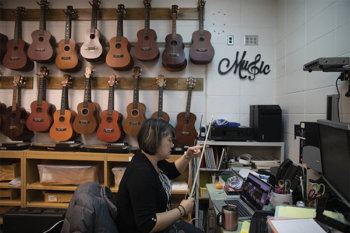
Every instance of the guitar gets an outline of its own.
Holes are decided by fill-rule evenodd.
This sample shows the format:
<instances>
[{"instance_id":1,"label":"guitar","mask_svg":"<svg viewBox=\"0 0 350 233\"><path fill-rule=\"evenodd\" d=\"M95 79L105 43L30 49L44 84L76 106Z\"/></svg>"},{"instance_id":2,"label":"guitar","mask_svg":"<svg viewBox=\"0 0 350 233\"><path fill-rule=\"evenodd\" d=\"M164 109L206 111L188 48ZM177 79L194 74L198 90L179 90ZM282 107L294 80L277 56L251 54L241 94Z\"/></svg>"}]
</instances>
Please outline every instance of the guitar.
<instances>
[{"instance_id":1,"label":"guitar","mask_svg":"<svg viewBox=\"0 0 350 233\"><path fill-rule=\"evenodd\" d=\"M28 140L33 137L33 132L28 130L26 127L25 122L28 115L27 111L21 106L21 88L24 83L23 77L19 76L14 77L13 86L13 93L12 106L8 107L5 115L2 129L4 134L12 140L17 141Z\"/></svg>"},{"instance_id":2,"label":"guitar","mask_svg":"<svg viewBox=\"0 0 350 233\"><path fill-rule=\"evenodd\" d=\"M211 33L208 31L204 30L204 11L205 1L203 0L199 0L198 4L199 14L199 30L192 33L192 44L190 48L189 55L191 61L196 64L207 64L211 62L214 56L215 52L213 47L210 41L211 37Z\"/></svg>"},{"instance_id":3,"label":"guitar","mask_svg":"<svg viewBox=\"0 0 350 233\"><path fill-rule=\"evenodd\" d=\"M91 25L89 30L85 33L84 41L80 49L81 54L86 60L94 62L98 61L102 58L103 52L103 48L100 41L101 39L101 34L99 30L97 28L97 20L100 2L100 0L93 0L93 3L89 2L92 7Z\"/></svg>"},{"instance_id":4,"label":"guitar","mask_svg":"<svg viewBox=\"0 0 350 233\"><path fill-rule=\"evenodd\" d=\"M114 110L114 87L117 83L116 79L116 75L112 74L109 78L108 84L109 86L108 109L103 111L101 114L101 121L99 126L97 130L97 136L99 140L106 142L114 142L118 141L121 137L122 136L121 123L123 117L121 114Z\"/></svg>"},{"instance_id":5,"label":"guitar","mask_svg":"<svg viewBox=\"0 0 350 233\"><path fill-rule=\"evenodd\" d=\"M46 80L49 72L45 66L42 66L38 77L39 81L39 88L37 100L32 102L31 105L31 112L29 116L26 121L26 125L31 131L44 132L48 131L53 122L52 114L56 111L56 107L46 101L46 94L45 90L46 86Z\"/></svg>"},{"instance_id":6,"label":"guitar","mask_svg":"<svg viewBox=\"0 0 350 233\"><path fill-rule=\"evenodd\" d=\"M155 118L162 119L167 122L169 122L170 119L168 114L162 110L163 106L163 90L166 85L166 80L164 80L164 75L158 75L157 80L156 82L159 87L158 104L158 111L153 113L151 116L151 118Z\"/></svg>"},{"instance_id":7,"label":"guitar","mask_svg":"<svg viewBox=\"0 0 350 233\"><path fill-rule=\"evenodd\" d=\"M55 63L56 63L57 68L58 68L64 71L74 71L80 68L80 63L76 50L76 45L75 41L71 38L71 25L72 17L73 19L76 15L76 10L74 10L72 6L67 6L67 10L65 11L66 17L65 35L65 39L61 40L58 44L59 51L56 57Z\"/></svg>"},{"instance_id":8,"label":"guitar","mask_svg":"<svg viewBox=\"0 0 350 233\"><path fill-rule=\"evenodd\" d=\"M14 39L7 41L7 46L6 44L7 50L3 59L3 65L9 69L18 70L28 71L32 69L34 64L33 63L30 59L29 60L26 53L28 46L28 44L23 40L22 39L22 18L25 14L26 10L24 7L17 7L16 10L16 17L14 35Z\"/></svg>"},{"instance_id":9,"label":"guitar","mask_svg":"<svg viewBox=\"0 0 350 233\"><path fill-rule=\"evenodd\" d=\"M145 25L144 29L140 30L137 32L137 36L138 40L133 50L133 53L135 57L139 60L144 61L151 61L157 59L159 56L159 49L156 42L157 37L156 32L152 29L150 29L150 11L151 7L150 0L144 0L145 12Z\"/></svg>"},{"instance_id":10,"label":"guitar","mask_svg":"<svg viewBox=\"0 0 350 233\"><path fill-rule=\"evenodd\" d=\"M36 30L31 33L33 43L29 46L27 54L30 59L35 61L42 62L48 62L53 60L55 54L55 50L53 47L54 39L50 33L46 29L46 11L48 7L48 3L49 4L47 0L41 0L39 4L40 8L40 21L39 30Z\"/></svg>"},{"instance_id":11,"label":"guitar","mask_svg":"<svg viewBox=\"0 0 350 233\"><path fill-rule=\"evenodd\" d=\"M52 139L56 141L66 141L72 139L76 136L74 133L72 126L72 123L76 115L75 111L69 109L68 102L68 87L71 83L71 76L67 74L65 74L62 83L61 81L62 88L61 105L61 109L56 111L55 112L53 116L54 120L54 121L50 129L49 134Z\"/></svg>"},{"instance_id":12,"label":"guitar","mask_svg":"<svg viewBox=\"0 0 350 233\"><path fill-rule=\"evenodd\" d=\"M146 119L145 115L146 107L144 104L139 102L139 79L141 71L141 67L135 67L133 76L134 80L134 88L133 99L133 103L130 103L127 107L127 116L124 122L123 127L125 133L132 136L136 136L138 133L140 129L142 124Z\"/></svg>"},{"instance_id":13,"label":"guitar","mask_svg":"<svg viewBox=\"0 0 350 233\"><path fill-rule=\"evenodd\" d=\"M0 33L0 63L2 63L3 57L6 51L6 46L8 39L9 38L5 35Z\"/></svg>"},{"instance_id":14,"label":"guitar","mask_svg":"<svg viewBox=\"0 0 350 233\"><path fill-rule=\"evenodd\" d=\"M106 57L106 61L107 65L117 70L130 70L133 66L133 60L130 54L130 44L127 38L123 36L123 19L125 12L126 12L123 4L119 4L118 7L118 16L117 31L117 35L116 37L112 37L109 42L109 50Z\"/></svg>"},{"instance_id":15,"label":"guitar","mask_svg":"<svg viewBox=\"0 0 350 233\"><path fill-rule=\"evenodd\" d=\"M191 100L192 91L195 86L195 82L196 80L192 77L191 77L187 80L188 82L188 94L186 108L186 112L182 112L177 115L177 123L175 128L176 140L177 143L183 145L193 145L197 136L197 132L194 126L196 120L196 116L192 113L190 112Z\"/></svg>"},{"instance_id":16,"label":"guitar","mask_svg":"<svg viewBox=\"0 0 350 233\"><path fill-rule=\"evenodd\" d=\"M181 35L176 33L176 21L178 9L178 5L172 5L172 9L171 13L172 17L172 34L168 34L165 39L165 48L162 55L162 63L165 68L169 71L180 71L184 69L187 65L187 61L185 57L183 40Z\"/></svg>"},{"instance_id":17,"label":"guitar","mask_svg":"<svg viewBox=\"0 0 350 233\"><path fill-rule=\"evenodd\" d=\"M90 134L94 132L97 128L99 123L99 118L100 106L96 103L91 101L91 91L92 67L86 67L85 78L85 80L84 101L78 104L77 109L77 113L78 113L73 122L73 128L76 133L81 134Z\"/></svg>"}]
</instances>

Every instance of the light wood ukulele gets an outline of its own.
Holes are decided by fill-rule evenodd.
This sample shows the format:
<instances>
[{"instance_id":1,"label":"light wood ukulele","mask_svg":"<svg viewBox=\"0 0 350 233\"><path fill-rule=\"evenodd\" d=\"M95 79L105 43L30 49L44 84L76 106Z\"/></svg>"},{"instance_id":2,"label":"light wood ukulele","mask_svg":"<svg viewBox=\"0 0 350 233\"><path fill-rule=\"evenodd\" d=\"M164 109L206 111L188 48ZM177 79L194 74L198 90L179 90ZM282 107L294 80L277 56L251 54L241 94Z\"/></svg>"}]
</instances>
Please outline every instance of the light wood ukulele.
<instances>
[{"instance_id":1,"label":"light wood ukulele","mask_svg":"<svg viewBox=\"0 0 350 233\"><path fill-rule=\"evenodd\" d=\"M98 128L97 132L97 136L101 141L108 142L114 142L118 141L121 137L123 132L121 128L121 123L123 116L118 112L114 110L114 86L117 84L116 75L112 74L109 78L108 84L109 88L108 109L103 111L101 114L101 122Z\"/></svg>"},{"instance_id":2,"label":"light wood ukulele","mask_svg":"<svg viewBox=\"0 0 350 233\"><path fill-rule=\"evenodd\" d=\"M151 5L150 0L144 0L145 12L145 27L137 32L137 36L138 40L134 48L133 49L133 53L135 58L142 61L151 61L157 59L159 56L159 50L158 46L156 42L157 37L156 32L152 29L150 29L150 15Z\"/></svg>"},{"instance_id":3,"label":"light wood ukulele","mask_svg":"<svg viewBox=\"0 0 350 233\"><path fill-rule=\"evenodd\" d=\"M93 0L93 3L89 2L92 7L92 12L90 29L85 33L84 41L80 49L80 54L81 52L82 57L89 61L94 62L101 60L101 59L103 55L103 48L101 44L101 34L100 32L97 28L97 21L100 2L100 0Z\"/></svg>"},{"instance_id":4,"label":"light wood ukulele","mask_svg":"<svg viewBox=\"0 0 350 233\"><path fill-rule=\"evenodd\" d=\"M72 122L73 122L76 115L75 111L69 109L68 102L68 87L71 83L71 76L67 74L66 73L62 82L61 81L62 88L61 105L61 109L56 111L54 114L54 122L50 129L49 134L52 139L56 141L67 141L74 138L75 134L72 127Z\"/></svg>"},{"instance_id":5,"label":"light wood ukulele","mask_svg":"<svg viewBox=\"0 0 350 233\"><path fill-rule=\"evenodd\" d=\"M71 38L71 24L72 18L73 18L77 15L76 10L74 10L72 6L67 6L67 10L65 12L66 16L65 33L65 39L61 40L58 44L59 51L56 57L55 63L56 63L57 68L58 68L64 71L75 71L80 68L80 63L76 49L76 45L75 41Z\"/></svg>"},{"instance_id":6,"label":"light wood ukulele","mask_svg":"<svg viewBox=\"0 0 350 233\"><path fill-rule=\"evenodd\" d=\"M40 132L45 132L49 130L53 122L52 114L56 111L56 107L46 101L46 81L49 72L45 66L42 66L38 77L39 83L39 88L37 100L31 103L31 113L25 122L29 130Z\"/></svg>"},{"instance_id":7,"label":"light wood ukulele","mask_svg":"<svg viewBox=\"0 0 350 233\"><path fill-rule=\"evenodd\" d=\"M89 134L93 133L97 129L100 119L99 120L100 106L96 103L91 101L91 90L92 68L93 67L89 66L87 67L86 68L85 77L85 81L84 98L83 102L79 103L77 107L77 115L74 120L73 123L73 128L76 133L83 134Z\"/></svg>"},{"instance_id":8,"label":"light wood ukulele","mask_svg":"<svg viewBox=\"0 0 350 233\"><path fill-rule=\"evenodd\" d=\"M46 29L46 11L48 7L49 2L46 0L41 0L39 4L40 8L40 21L39 30L36 30L32 32L32 44L29 46L28 51L28 57L32 60L40 62L48 62L53 61L53 60L55 53L55 49L53 48L54 40L54 39L50 33Z\"/></svg>"},{"instance_id":9,"label":"light wood ukulele","mask_svg":"<svg viewBox=\"0 0 350 233\"><path fill-rule=\"evenodd\" d=\"M158 75L157 80L156 82L159 87L158 104L158 111L153 113L151 116L151 118L155 118L162 119L167 122L169 122L170 119L168 114L167 113L163 111L163 90L166 85L166 80L164 79L164 75Z\"/></svg>"},{"instance_id":10,"label":"light wood ukulele","mask_svg":"<svg viewBox=\"0 0 350 233\"><path fill-rule=\"evenodd\" d=\"M144 104L139 102L139 79L141 72L141 68L139 67L134 67L134 72L133 76L134 80L134 86L133 103L130 103L127 107L127 116L124 122L123 127L125 133L131 136L137 136L142 124L146 119L145 115L146 107Z\"/></svg>"},{"instance_id":11,"label":"light wood ukulele","mask_svg":"<svg viewBox=\"0 0 350 233\"><path fill-rule=\"evenodd\" d=\"M197 132L195 128L195 124L196 118L195 114L194 114L190 112L191 100L192 90L194 89L196 80L192 77L191 77L187 80L188 82L188 94L186 108L186 112L182 112L177 115L177 123L175 129L176 138L176 142L181 145L190 145L188 146L194 145L195 140L197 137Z\"/></svg>"},{"instance_id":12,"label":"light wood ukulele","mask_svg":"<svg viewBox=\"0 0 350 233\"><path fill-rule=\"evenodd\" d=\"M117 70L130 70L133 66L134 63L132 58L130 54L130 44L127 38L123 36L123 18L126 11L123 4L119 4L118 7L118 15L117 32L117 36L110 39L109 46L109 50L106 57L106 64L111 67Z\"/></svg>"}]
</instances>

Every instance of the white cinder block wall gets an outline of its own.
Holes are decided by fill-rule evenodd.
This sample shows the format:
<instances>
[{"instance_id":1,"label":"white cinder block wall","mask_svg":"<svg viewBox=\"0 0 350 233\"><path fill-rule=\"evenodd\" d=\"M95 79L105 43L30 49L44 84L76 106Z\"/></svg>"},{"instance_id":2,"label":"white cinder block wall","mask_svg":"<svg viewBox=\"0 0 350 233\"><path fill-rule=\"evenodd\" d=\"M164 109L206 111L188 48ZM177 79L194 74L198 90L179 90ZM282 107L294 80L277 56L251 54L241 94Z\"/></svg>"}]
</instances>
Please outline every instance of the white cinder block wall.
<instances>
[{"instance_id":1,"label":"white cinder block wall","mask_svg":"<svg viewBox=\"0 0 350 233\"><path fill-rule=\"evenodd\" d=\"M223 118L249 126L249 104L280 104L283 110L284 134L287 150L286 156L298 160L298 140L294 140L292 128L294 124L304 120L313 120L325 118L326 94L336 92L334 85L337 74L307 73L302 71L302 66L305 62L321 56L349 56L350 51L348 41L350 31L349 0L318 1L300 0L206 0L204 28L212 33L212 43L215 49L215 56L212 62L206 66L189 63L185 70L180 72L168 72L162 67L160 58L157 62L145 63L135 60L135 65L142 66L142 77L155 77L159 74L164 74L166 78L191 76L204 78L204 89L200 92L193 92L191 111L197 115L196 129L203 115L203 122L208 123L212 114L215 118ZM258 74L254 80L242 79L231 71L225 75L218 74L218 63L223 58L228 58L233 63L238 50L242 57L243 50L247 52L245 59L252 62L257 54L261 54L261 60L270 66L271 72L267 75ZM170 116L170 123L175 126L177 114L185 110L187 91L164 91L164 109ZM132 102L132 90L116 90L115 95L115 109L126 117L126 105ZM198 21L177 20L178 33L182 35L185 42L190 42L193 31L198 30ZM136 32L144 27L144 20L124 20L124 35L132 42L137 42ZM157 91L140 91L140 101L147 105L146 117L150 116L157 108ZM156 30L159 42L164 42L165 36L171 32L171 20L151 20L150 27ZM124 77L131 77L133 71L123 72L115 71L104 64L93 65L95 77L108 77L112 72ZM84 32L90 27L90 21L74 21L72 34L75 41L81 43L84 39ZM152 0L152 7L170 7L173 3L183 7L197 7L197 0L184 1ZM98 27L107 40L116 35L116 21L98 21ZM64 38L64 21L54 22L47 22L47 28L58 41ZM90 8L88 1L51 1L50 8L64 8L70 4L77 8ZM101 7L106 8L115 7L122 2L127 7L144 7L141 0L117 1L103 0ZM2 7L11 9L21 5L29 8L37 8L35 1L19 0L2 0ZM31 102L37 98L37 84L35 79L34 88L23 92L22 105L29 111ZM102 109L107 109L108 90L92 90L92 99L100 104ZM39 22L23 21L23 39L31 44L31 32L38 29ZM77 105L83 100L83 90L70 90L69 101L71 108L75 110ZM61 91L49 89L47 93L47 101L60 107ZM13 37L14 22L0 22L0 32L7 35L10 39ZM259 35L259 46L244 46L244 35ZM12 90L0 89L1 102L11 105L12 97ZM350 119L349 100L342 98L343 119ZM34 141L52 142L47 133L35 134ZM86 143L93 144L101 143L94 134L81 139ZM48 66L51 76L60 76L64 74L52 64ZM20 72L25 76L36 76L40 68L40 64L36 64L32 72ZM0 65L4 76L19 74ZM234 35L234 46L227 46L227 35ZM86 61L82 70L71 75L75 77L83 76ZM341 85L341 92L344 93L348 85ZM134 138L127 138L130 143L135 144ZM9 141L1 134L0 141ZM187 46L184 52L188 55L189 50ZM161 54L164 48L160 47Z\"/></svg>"},{"instance_id":2,"label":"white cinder block wall","mask_svg":"<svg viewBox=\"0 0 350 233\"><path fill-rule=\"evenodd\" d=\"M302 121L315 121L318 119L326 119L326 95L337 93L335 83L339 73L307 72L302 70L303 64L320 57L350 56L350 44L348 43L350 35L350 0L344 0L277 0L277 19L276 42L276 103L281 105L283 111L284 133L284 139L286 143L286 154L297 163L299 156L299 139L294 140L294 124L298 124ZM348 89L349 81L345 82L338 82L341 96L341 121L350 122L350 99L344 96Z\"/></svg>"}]
</instances>

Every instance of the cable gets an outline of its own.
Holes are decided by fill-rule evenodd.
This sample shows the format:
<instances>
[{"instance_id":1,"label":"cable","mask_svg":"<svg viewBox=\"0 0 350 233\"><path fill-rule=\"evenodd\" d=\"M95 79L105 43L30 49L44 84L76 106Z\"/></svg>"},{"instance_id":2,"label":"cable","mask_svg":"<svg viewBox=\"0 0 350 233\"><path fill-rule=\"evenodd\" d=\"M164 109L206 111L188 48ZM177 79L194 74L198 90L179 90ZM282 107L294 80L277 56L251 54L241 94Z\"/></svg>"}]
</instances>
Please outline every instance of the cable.
<instances>
[{"instance_id":1,"label":"cable","mask_svg":"<svg viewBox=\"0 0 350 233\"><path fill-rule=\"evenodd\" d=\"M59 224L65 220L61 220L56 223L49 229L43 232L44 233L48 233L53 229Z\"/></svg>"},{"instance_id":2,"label":"cable","mask_svg":"<svg viewBox=\"0 0 350 233\"><path fill-rule=\"evenodd\" d=\"M342 78L339 76L336 81L336 87L338 95L337 102L337 108L338 112L337 110L338 115L339 123L340 121L340 105L339 107L340 103L340 92L338 86L338 80L339 80Z\"/></svg>"}]
</instances>

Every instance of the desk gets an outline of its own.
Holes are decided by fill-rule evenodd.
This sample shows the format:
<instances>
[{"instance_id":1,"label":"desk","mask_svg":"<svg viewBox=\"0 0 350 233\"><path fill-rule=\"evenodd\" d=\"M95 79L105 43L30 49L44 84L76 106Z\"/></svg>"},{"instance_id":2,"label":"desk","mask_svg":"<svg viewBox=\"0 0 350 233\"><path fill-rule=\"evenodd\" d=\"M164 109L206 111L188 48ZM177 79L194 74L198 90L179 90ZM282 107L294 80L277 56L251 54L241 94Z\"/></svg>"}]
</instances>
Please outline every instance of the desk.
<instances>
[{"instance_id":1,"label":"desk","mask_svg":"<svg viewBox=\"0 0 350 233\"><path fill-rule=\"evenodd\" d=\"M211 201L211 200L224 199L228 198L229 196L227 196L224 190L222 189L219 190L215 188L215 184L206 184L207 189L209 196L209 208L211 208L211 207L215 209L216 215L220 212L216 209ZM242 221L238 221L238 227L236 231L226 231L221 228L220 227L220 232L227 233L240 233L242 225ZM231 195L230 195L231 198L233 196Z\"/></svg>"}]
</instances>

